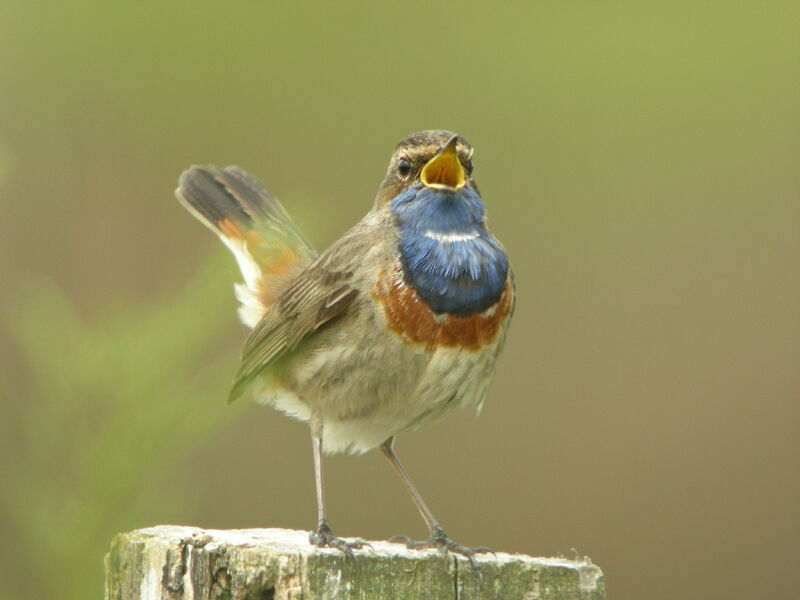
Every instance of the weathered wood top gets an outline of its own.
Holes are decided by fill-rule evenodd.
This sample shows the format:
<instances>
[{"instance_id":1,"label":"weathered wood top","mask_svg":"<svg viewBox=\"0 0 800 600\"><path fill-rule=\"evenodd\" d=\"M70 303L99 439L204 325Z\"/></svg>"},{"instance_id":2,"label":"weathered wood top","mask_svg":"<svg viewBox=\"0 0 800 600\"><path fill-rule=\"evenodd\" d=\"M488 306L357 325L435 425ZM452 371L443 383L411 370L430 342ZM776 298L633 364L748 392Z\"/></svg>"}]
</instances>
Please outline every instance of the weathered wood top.
<instances>
[{"instance_id":1,"label":"weathered wood top","mask_svg":"<svg viewBox=\"0 0 800 600\"><path fill-rule=\"evenodd\" d=\"M309 545L307 531L276 529L214 530L174 526L159 526L117 535L106 558L106 600L180 600L240 600L298 599L310 600L391 599L491 599L514 600L560 599L603 600L604 582L602 571L589 561L575 561L562 558L537 558L516 554L481 554L476 559L483 577L482 585L465 558L442 554L434 550L409 550L404 545L382 541L368 542L373 547L355 551L356 561L336 550Z\"/></svg>"}]
</instances>

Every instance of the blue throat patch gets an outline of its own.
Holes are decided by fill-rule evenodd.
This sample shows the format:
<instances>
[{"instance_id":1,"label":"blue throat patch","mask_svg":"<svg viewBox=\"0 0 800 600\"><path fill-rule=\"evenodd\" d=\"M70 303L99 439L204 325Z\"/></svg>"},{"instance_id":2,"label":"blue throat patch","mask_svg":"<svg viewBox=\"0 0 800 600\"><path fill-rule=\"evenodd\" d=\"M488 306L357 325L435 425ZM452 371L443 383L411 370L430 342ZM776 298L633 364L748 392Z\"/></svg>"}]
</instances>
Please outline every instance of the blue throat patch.
<instances>
[{"instance_id":1,"label":"blue throat patch","mask_svg":"<svg viewBox=\"0 0 800 600\"><path fill-rule=\"evenodd\" d=\"M490 234L484 223L485 208L478 194L467 186L457 191L430 189L418 184L395 197L390 203L390 210L395 214L400 234L400 248L403 265L408 282L433 312L462 316L480 313L499 301L505 286L508 270L508 260L497 240Z\"/></svg>"}]
</instances>

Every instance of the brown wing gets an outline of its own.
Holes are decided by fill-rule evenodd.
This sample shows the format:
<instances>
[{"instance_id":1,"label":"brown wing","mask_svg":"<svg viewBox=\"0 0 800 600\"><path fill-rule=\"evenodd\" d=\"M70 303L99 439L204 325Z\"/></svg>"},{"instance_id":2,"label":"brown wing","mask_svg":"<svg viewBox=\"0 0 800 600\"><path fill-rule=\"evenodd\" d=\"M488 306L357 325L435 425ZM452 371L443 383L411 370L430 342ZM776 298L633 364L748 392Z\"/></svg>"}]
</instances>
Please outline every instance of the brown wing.
<instances>
[{"instance_id":1,"label":"brown wing","mask_svg":"<svg viewBox=\"0 0 800 600\"><path fill-rule=\"evenodd\" d=\"M270 363L294 349L301 340L314 333L321 325L334 319L349 307L359 294L359 288L356 281L356 269L362 265L364 256L375 243L367 229L356 227L328 249L293 281L256 326L245 344L241 365L229 397L231 402L241 395L254 378Z\"/></svg>"}]
</instances>

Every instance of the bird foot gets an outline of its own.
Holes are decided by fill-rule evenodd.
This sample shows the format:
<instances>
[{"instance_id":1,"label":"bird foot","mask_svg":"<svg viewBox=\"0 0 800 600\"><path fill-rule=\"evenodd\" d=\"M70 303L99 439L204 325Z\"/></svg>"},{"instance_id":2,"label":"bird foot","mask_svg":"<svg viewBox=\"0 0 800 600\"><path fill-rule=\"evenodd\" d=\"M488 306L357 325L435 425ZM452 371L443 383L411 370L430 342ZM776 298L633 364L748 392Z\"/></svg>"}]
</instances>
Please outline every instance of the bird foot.
<instances>
[{"instance_id":1,"label":"bird foot","mask_svg":"<svg viewBox=\"0 0 800 600\"><path fill-rule=\"evenodd\" d=\"M316 532L311 532L309 536L310 543L318 547L329 547L338 549L342 552L349 558L355 560L355 556L352 550L357 550L365 547L371 547L368 543L358 540L350 541L339 538L334 535L328 524L323 522L319 526Z\"/></svg>"},{"instance_id":2,"label":"bird foot","mask_svg":"<svg viewBox=\"0 0 800 600\"><path fill-rule=\"evenodd\" d=\"M487 553L496 554L492 550L486 547L477 547L473 548L465 547L450 540L443 530L439 526L432 529L430 537L425 541L418 541L412 540L404 536L395 536L390 539L391 542L398 541L404 543L408 549L423 549L434 548L443 553L450 553L460 555L467 559L476 575L482 584L483 578L474 557L478 554Z\"/></svg>"}]
</instances>

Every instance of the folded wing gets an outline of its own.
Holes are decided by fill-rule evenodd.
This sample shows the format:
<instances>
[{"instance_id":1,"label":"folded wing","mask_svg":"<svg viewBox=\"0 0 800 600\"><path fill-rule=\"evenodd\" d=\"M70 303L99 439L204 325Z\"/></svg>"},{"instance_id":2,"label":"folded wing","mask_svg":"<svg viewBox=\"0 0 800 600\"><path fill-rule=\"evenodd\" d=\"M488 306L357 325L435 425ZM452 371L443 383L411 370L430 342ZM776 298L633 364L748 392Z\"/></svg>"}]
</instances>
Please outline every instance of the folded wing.
<instances>
[{"instance_id":1,"label":"folded wing","mask_svg":"<svg viewBox=\"0 0 800 600\"><path fill-rule=\"evenodd\" d=\"M252 380L268 365L291 351L304 339L310 336L323 325L342 315L358 298L362 287L357 275L368 252L375 245L375 240L358 228L354 228L329 248L295 278L283 292L278 300L254 329L246 343L243 353L241 366L229 398L230 402L242 394Z\"/></svg>"}]
</instances>

